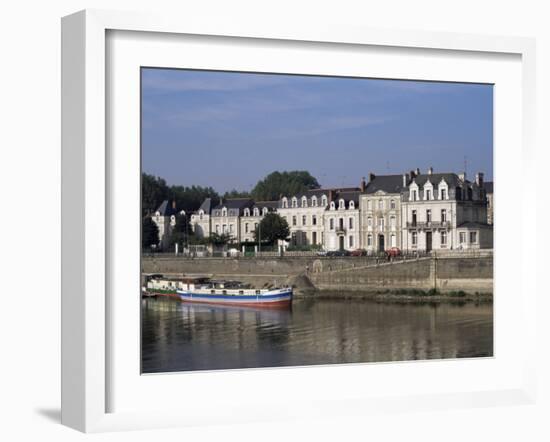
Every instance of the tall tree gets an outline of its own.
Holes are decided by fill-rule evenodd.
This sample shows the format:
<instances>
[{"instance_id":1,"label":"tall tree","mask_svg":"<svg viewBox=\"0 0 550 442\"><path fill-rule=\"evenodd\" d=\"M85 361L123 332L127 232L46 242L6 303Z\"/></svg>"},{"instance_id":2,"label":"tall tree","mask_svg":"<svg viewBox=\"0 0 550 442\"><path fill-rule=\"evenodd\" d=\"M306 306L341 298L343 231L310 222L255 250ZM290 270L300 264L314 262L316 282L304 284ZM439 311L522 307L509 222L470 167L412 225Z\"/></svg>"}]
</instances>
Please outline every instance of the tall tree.
<instances>
[{"instance_id":1,"label":"tall tree","mask_svg":"<svg viewBox=\"0 0 550 442\"><path fill-rule=\"evenodd\" d=\"M181 250L187 244L189 244L190 236L193 233L189 222L189 216L180 214L176 216L176 221L175 225L172 230L169 242L171 250L177 242Z\"/></svg>"},{"instance_id":2,"label":"tall tree","mask_svg":"<svg viewBox=\"0 0 550 442\"><path fill-rule=\"evenodd\" d=\"M146 250L150 249L154 245L158 245L159 241L159 231L158 227L154 222L150 216L147 216L142 219L142 249Z\"/></svg>"},{"instance_id":3,"label":"tall tree","mask_svg":"<svg viewBox=\"0 0 550 442\"><path fill-rule=\"evenodd\" d=\"M265 215L259 224L258 228L254 232L254 237L256 241L261 241L262 243L273 244L278 240L286 240L290 234L290 230L287 222L283 217L273 212Z\"/></svg>"},{"instance_id":4,"label":"tall tree","mask_svg":"<svg viewBox=\"0 0 550 442\"><path fill-rule=\"evenodd\" d=\"M169 188L170 199L175 200L178 210L183 210L188 214L197 210L205 199L208 198L218 199L219 197L218 193L211 187L191 186L184 186L174 185Z\"/></svg>"},{"instance_id":5,"label":"tall tree","mask_svg":"<svg viewBox=\"0 0 550 442\"><path fill-rule=\"evenodd\" d=\"M159 206L163 200L168 199L169 193L169 188L164 179L144 173L142 173L142 216L148 215L154 212Z\"/></svg>"},{"instance_id":6,"label":"tall tree","mask_svg":"<svg viewBox=\"0 0 550 442\"><path fill-rule=\"evenodd\" d=\"M316 178L306 171L286 171L282 172L274 171L265 178L257 183L251 193L253 198L258 201L277 200L283 195L294 195L306 191L306 190L320 187Z\"/></svg>"}]
</instances>

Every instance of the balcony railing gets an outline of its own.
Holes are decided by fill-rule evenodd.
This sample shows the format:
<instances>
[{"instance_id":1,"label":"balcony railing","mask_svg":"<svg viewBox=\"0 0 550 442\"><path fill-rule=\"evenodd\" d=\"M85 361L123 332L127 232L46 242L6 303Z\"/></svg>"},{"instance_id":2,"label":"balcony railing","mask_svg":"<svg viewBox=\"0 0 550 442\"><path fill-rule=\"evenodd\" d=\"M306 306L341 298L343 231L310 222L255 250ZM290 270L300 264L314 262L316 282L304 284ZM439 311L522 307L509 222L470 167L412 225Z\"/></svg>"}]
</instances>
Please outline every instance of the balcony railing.
<instances>
[{"instance_id":1,"label":"balcony railing","mask_svg":"<svg viewBox=\"0 0 550 442\"><path fill-rule=\"evenodd\" d=\"M346 229L344 227L340 226L336 226L335 229L337 235L345 235L346 233Z\"/></svg>"},{"instance_id":2,"label":"balcony railing","mask_svg":"<svg viewBox=\"0 0 550 442\"><path fill-rule=\"evenodd\" d=\"M432 221L430 222L407 222L407 228L410 229L428 229L449 228L450 226L450 222L446 221Z\"/></svg>"}]
</instances>

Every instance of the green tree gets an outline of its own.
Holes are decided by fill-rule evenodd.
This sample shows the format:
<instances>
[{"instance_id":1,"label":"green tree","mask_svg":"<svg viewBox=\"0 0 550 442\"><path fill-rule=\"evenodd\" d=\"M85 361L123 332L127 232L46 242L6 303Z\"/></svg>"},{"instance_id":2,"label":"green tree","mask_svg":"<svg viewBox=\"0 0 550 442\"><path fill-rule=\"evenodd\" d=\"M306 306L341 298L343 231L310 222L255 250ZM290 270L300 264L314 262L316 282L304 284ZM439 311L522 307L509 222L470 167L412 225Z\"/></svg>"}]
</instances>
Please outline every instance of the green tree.
<instances>
[{"instance_id":1,"label":"green tree","mask_svg":"<svg viewBox=\"0 0 550 442\"><path fill-rule=\"evenodd\" d=\"M189 214L194 211L198 210L203 201L207 198L211 198L215 200L219 199L219 195L212 187L192 186L186 186L174 185L169 188L169 199L176 201L176 206L179 210L183 210Z\"/></svg>"},{"instance_id":2,"label":"green tree","mask_svg":"<svg viewBox=\"0 0 550 442\"><path fill-rule=\"evenodd\" d=\"M142 249L146 250L150 249L154 245L158 245L159 241L159 231L158 227L154 222L151 217L147 216L142 219Z\"/></svg>"},{"instance_id":3,"label":"green tree","mask_svg":"<svg viewBox=\"0 0 550 442\"><path fill-rule=\"evenodd\" d=\"M281 195L294 195L310 189L321 187L316 178L306 171L286 171L282 172L274 171L262 180L257 183L251 193L252 197L258 201L278 200Z\"/></svg>"},{"instance_id":4,"label":"green tree","mask_svg":"<svg viewBox=\"0 0 550 442\"><path fill-rule=\"evenodd\" d=\"M170 238L170 249L173 250L175 243L179 244L180 252L184 246L190 244L190 237L193 233L189 221L188 216L180 214L176 215L176 221L175 225L172 230Z\"/></svg>"},{"instance_id":5,"label":"green tree","mask_svg":"<svg viewBox=\"0 0 550 442\"><path fill-rule=\"evenodd\" d=\"M223 196L224 199L233 198L250 198L250 193L246 191L239 191L235 189L233 189L233 190L225 192Z\"/></svg>"},{"instance_id":6,"label":"green tree","mask_svg":"<svg viewBox=\"0 0 550 442\"><path fill-rule=\"evenodd\" d=\"M213 233L208 237L206 239L207 243L212 244L218 246L225 245L228 243L232 242L233 238L230 234L226 233L219 234L217 233Z\"/></svg>"},{"instance_id":7,"label":"green tree","mask_svg":"<svg viewBox=\"0 0 550 442\"><path fill-rule=\"evenodd\" d=\"M286 240L290 234L290 230L287 222L284 218L277 214L272 212L265 215L261 221L258 227L254 232L254 236L255 240L272 245L278 240Z\"/></svg>"},{"instance_id":8,"label":"green tree","mask_svg":"<svg viewBox=\"0 0 550 442\"><path fill-rule=\"evenodd\" d=\"M168 199L169 195L169 188L164 179L144 173L142 173L142 179L141 183L142 189L142 216L151 215L159 207L163 200Z\"/></svg>"}]
</instances>

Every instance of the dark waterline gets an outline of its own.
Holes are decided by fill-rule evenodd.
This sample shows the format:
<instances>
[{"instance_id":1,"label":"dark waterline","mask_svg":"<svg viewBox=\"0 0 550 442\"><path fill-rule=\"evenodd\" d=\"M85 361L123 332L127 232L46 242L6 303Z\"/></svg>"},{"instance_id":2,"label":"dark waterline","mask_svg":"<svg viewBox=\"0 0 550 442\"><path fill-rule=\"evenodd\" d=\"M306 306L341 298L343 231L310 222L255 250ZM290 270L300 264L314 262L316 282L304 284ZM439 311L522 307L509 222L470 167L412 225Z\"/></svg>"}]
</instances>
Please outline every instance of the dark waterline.
<instances>
[{"instance_id":1,"label":"dark waterline","mask_svg":"<svg viewBox=\"0 0 550 442\"><path fill-rule=\"evenodd\" d=\"M477 357L493 356L493 304L456 303L411 304L383 303L361 300L294 300L291 310L279 311L194 305L167 298L142 299L142 373L242 368L393 361Z\"/></svg>"}]
</instances>

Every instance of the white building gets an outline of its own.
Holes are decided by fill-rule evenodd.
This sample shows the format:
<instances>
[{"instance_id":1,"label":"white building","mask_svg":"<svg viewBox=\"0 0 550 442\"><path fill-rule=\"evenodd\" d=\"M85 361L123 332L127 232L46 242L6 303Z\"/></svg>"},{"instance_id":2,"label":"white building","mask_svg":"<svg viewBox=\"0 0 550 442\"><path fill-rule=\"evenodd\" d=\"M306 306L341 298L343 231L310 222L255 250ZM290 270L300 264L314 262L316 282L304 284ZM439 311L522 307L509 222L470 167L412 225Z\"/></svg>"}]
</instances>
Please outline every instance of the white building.
<instances>
[{"instance_id":1,"label":"white building","mask_svg":"<svg viewBox=\"0 0 550 442\"><path fill-rule=\"evenodd\" d=\"M174 227L176 224L176 217L177 213L175 200L170 204L168 200L164 200L161 204L152 217L153 222L157 225L159 232L159 246L162 250L168 247L170 236Z\"/></svg>"},{"instance_id":2,"label":"white building","mask_svg":"<svg viewBox=\"0 0 550 442\"><path fill-rule=\"evenodd\" d=\"M474 182L467 181L465 174L443 173L436 173L430 168L426 174L420 174L418 170L410 178L409 184L402 194L402 249L428 251L439 249L492 248L492 229L487 223L487 200L483 184L483 173L478 173Z\"/></svg>"},{"instance_id":3,"label":"white building","mask_svg":"<svg viewBox=\"0 0 550 442\"><path fill-rule=\"evenodd\" d=\"M240 219L240 242L255 242L255 232L264 216L271 212L276 212L279 205L279 201L260 201L255 203L250 207L246 207L243 209L243 213Z\"/></svg>"}]
</instances>

